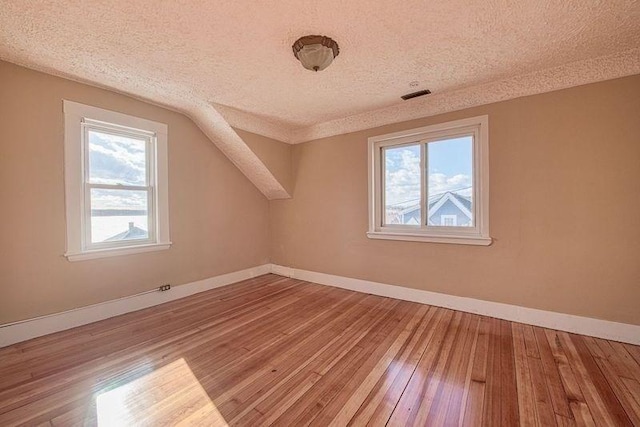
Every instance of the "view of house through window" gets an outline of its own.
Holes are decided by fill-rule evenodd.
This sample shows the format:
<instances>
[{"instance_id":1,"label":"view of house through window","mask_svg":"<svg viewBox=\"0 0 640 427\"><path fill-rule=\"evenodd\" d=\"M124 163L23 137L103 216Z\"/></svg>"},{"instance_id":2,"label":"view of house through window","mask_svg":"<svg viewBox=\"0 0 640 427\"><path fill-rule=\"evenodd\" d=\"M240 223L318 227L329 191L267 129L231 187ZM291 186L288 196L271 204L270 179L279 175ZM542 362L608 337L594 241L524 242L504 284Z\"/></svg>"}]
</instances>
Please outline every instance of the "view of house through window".
<instances>
[{"instance_id":1,"label":"view of house through window","mask_svg":"<svg viewBox=\"0 0 640 427\"><path fill-rule=\"evenodd\" d=\"M171 244L169 233L168 187L168 128L166 124L65 100L63 104L65 116L65 199L67 228L67 249L65 255L70 261L77 261L169 249Z\"/></svg>"},{"instance_id":2,"label":"view of house through window","mask_svg":"<svg viewBox=\"0 0 640 427\"><path fill-rule=\"evenodd\" d=\"M86 175L87 179L86 183L88 199L90 240L91 244L129 240L148 240L151 220L149 207L153 195L149 180L149 151L151 147L149 136L123 133L88 127L86 131L88 160Z\"/></svg>"},{"instance_id":3,"label":"view of house through window","mask_svg":"<svg viewBox=\"0 0 640 427\"><path fill-rule=\"evenodd\" d=\"M431 226L461 226L472 227L474 223L473 212L473 136L464 136L427 143L427 162L428 182L427 191L428 209L427 224Z\"/></svg>"},{"instance_id":4,"label":"view of house through window","mask_svg":"<svg viewBox=\"0 0 640 427\"><path fill-rule=\"evenodd\" d=\"M470 227L474 226L473 209L473 137L469 135L425 143L423 148L420 144L388 147L384 149L384 179L385 225L424 225L440 227ZM421 200L423 181L425 181L426 217L422 217L423 206Z\"/></svg>"},{"instance_id":5,"label":"view of house through window","mask_svg":"<svg viewBox=\"0 0 640 427\"><path fill-rule=\"evenodd\" d=\"M479 116L417 128L369 138L369 229L366 236L373 239L379 239L479 245L489 245L492 241L489 233L488 116Z\"/></svg>"}]
</instances>

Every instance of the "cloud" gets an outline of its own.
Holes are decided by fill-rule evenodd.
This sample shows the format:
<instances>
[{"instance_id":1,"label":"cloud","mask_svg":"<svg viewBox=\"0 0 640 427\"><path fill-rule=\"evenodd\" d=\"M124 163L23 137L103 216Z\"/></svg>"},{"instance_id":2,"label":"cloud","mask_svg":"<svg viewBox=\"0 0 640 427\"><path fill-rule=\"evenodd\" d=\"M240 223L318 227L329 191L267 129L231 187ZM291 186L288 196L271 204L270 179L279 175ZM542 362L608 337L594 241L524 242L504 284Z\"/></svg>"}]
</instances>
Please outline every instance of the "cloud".
<instances>
[{"instance_id":1,"label":"cloud","mask_svg":"<svg viewBox=\"0 0 640 427\"><path fill-rule=\"evenodd\" d=\"M90 151L89 149L91 177L94 183L112 184L145 185L146 163L144 146L140 141L92 132L90 134Z\"/></svg>"},{"instance_id":2,"label":"cloud","mask_svg":"<svg viewBox=\"0 0 640 427\"><path fill-rule=\"evenodd\" d=\"M419 145L385 150L385 196L387 206L412 201L418 202L420 198L420 156ZM464 190L468 192L472 184L472 176L464 174L447 175L438 171L429 175L429 196L450 191Z\"/></svg>"},{"instance_id":3,"label":"cloud","mask_svg":"<svg viewBox=\"0 0 640 427\"><path fill-rule=\"evenodd\" d=\"M385 196L387 205L400 203L420 198L420 155L418 146L409 146L411 147L397 148L386 150L385 163L385 179L386 187Z\"/></svg>"},{"instance_id":4,"label":"cloud","mask_svg":"<svg viewBox=\"0 0 640 427\"><path fill-rule=\"evenodd\" d=\"M440 194L449 191L454 191L471 187L472 183L472 180L470 176L465 174L457 174L452 176L448 176L442 173L433 173L429 175L429 191L430 195Z\"/></svg>"},{"instance_id":5,"label":"cloud","mask_svg":"<svg viewBox=\"0 0 640 427\"><path fill-rule=\"evenodd\" d=\"M95 132L91 131L90 136L90 145L89 154L91 177L92 183L135 185L146 186L146 163L145 146L143 141ZM125 209L146 210L147 194L143 191L138 191L114 189L92 189L91 196L92 209Z\"/></svg>"}]
</instances>

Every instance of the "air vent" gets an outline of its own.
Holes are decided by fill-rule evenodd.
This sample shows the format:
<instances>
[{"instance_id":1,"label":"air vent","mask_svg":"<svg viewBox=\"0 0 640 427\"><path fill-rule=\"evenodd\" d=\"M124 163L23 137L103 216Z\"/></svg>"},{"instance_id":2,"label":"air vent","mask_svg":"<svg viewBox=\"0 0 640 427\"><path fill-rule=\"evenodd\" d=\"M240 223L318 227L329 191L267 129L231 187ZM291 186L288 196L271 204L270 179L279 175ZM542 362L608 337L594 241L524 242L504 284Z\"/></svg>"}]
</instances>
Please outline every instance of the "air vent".
<instances>
[{"instance_id":1,"label":"air vent","mask_svg":"<svg viewBox=\"0 0 640 427\"><path fill-rule=\"evenodd\" d=\"M426 95L431 94L431 91L429 90L419 90L421 91L413 92L402 96L400 97L404 100L407 100L418 97Z\"/></svg>"}]
</instances>

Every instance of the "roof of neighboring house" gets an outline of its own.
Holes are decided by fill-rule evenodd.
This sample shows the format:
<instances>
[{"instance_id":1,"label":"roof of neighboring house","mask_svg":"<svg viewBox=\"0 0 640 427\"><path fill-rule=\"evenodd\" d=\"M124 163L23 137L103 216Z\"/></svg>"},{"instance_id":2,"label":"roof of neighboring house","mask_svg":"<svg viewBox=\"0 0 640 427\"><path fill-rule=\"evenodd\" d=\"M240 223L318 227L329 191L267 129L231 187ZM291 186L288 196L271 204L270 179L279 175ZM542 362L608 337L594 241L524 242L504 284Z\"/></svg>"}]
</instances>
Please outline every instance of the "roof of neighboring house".
<instances>
[{"instance_id":1,"label":"roof of neighboring house","mask_svg":"<svg viewBox=\"0 0 640 427\"><path fill-rule=\"evenodd\" d=\"M128 230L108 238L104 241L106 241L132 240L137 239L146 239L148 236L148 231L135 226L133 222L129 222L129 226Z\"/></svg>"},{"instance_id":2,"label":"roof of neighboring house","mask_svg":"<svg viewBox=\"0 0 640 427\"><path fill-rule=\"evenodd\" d=\"M444 194L450 194L466 208L467 208L467 210L471 211L472 207L471 197L466 197L456 193L452 192L448 192Z\"/></svg>"},{"instance_id":3,"label":"roof of neighboring house","mask_svg":"<svg viewBox=\"0 0 640 427\"><path fill-rule=\"evenodd\" d=\"M446 197L452 197L467 209L467 211L472 211L472 205L471 198L451 191L446 192L431 196L428 201L429 207L432 207ZM390 205L392 206L388 206L397 209L399 214L405 214L420 208L420 199L414 199Z\"/></svg>"}]
</instances>

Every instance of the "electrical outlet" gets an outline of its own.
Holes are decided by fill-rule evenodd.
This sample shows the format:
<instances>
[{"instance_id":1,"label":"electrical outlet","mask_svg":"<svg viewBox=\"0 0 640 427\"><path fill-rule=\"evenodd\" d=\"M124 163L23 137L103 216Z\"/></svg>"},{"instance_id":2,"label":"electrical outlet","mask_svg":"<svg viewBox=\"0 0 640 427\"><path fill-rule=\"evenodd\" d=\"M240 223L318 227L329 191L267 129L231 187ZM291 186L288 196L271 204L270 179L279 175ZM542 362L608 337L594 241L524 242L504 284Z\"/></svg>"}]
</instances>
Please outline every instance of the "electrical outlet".
<instances>
[{"instance_id":1,"label":"electrical outlet","mask_svg":"<svg viewBox=\"0 0 640 427\"><path fill-rule=\"evenodd\" d=\"M170 284L164 284L166 285L161 285L159 288L160 291L166 291L170 290L171 286Z\"/></svg>"}]
</instances>

